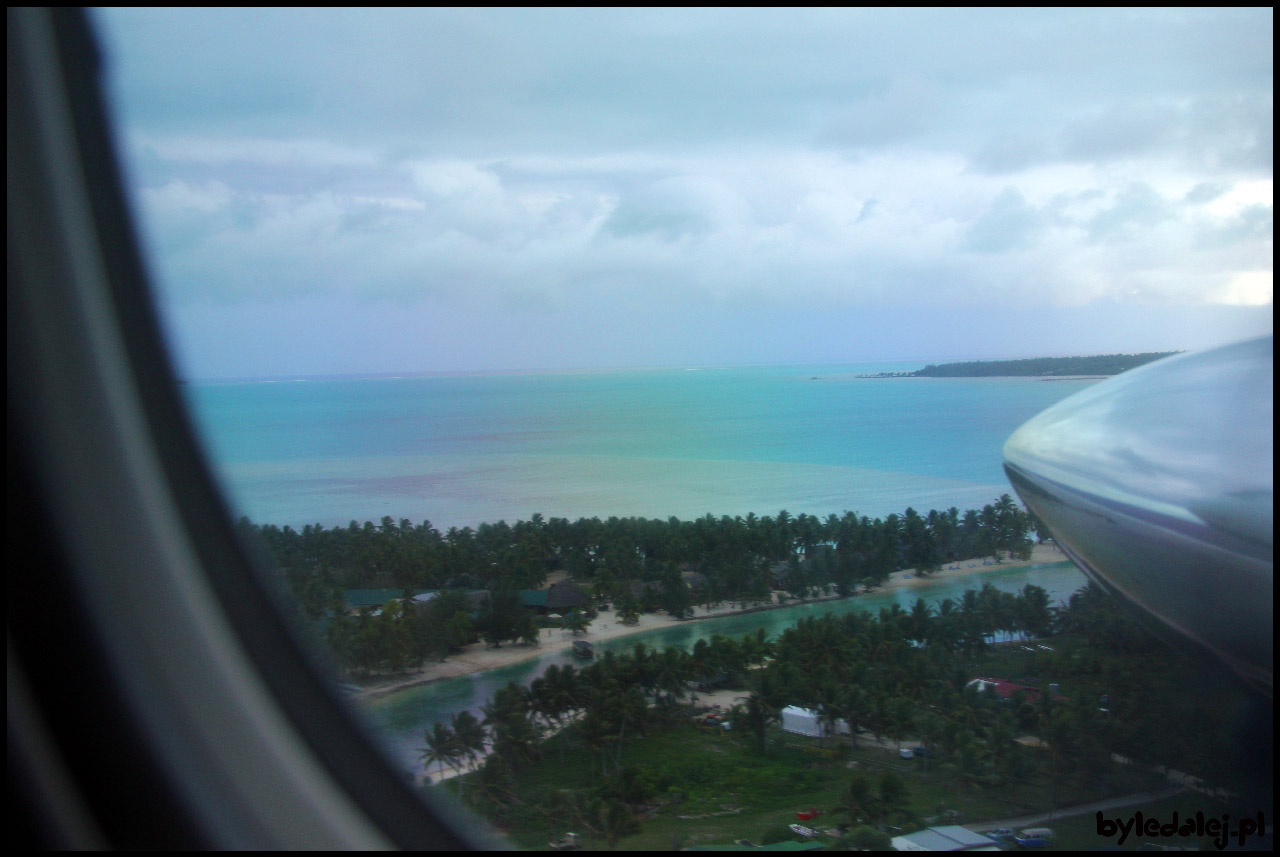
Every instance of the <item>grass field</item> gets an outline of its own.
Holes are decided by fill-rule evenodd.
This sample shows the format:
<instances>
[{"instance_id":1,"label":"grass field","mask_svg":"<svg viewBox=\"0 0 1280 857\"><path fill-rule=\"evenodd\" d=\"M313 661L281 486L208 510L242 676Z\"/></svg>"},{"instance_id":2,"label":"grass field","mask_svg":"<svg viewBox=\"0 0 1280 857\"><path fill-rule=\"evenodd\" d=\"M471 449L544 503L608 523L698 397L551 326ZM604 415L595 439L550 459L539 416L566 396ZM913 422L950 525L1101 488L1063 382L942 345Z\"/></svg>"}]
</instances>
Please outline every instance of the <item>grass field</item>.
<instances>
[{"instance_id":1,"label":"grass field","mask_svg":"<svg viewBox=\"0 0 1280 857\"><path fill-rule=\"evenodd\" d=\"M796 820L795 812L814 806L824 814L808 826L822 829L850 822L843 799L855 770L867 773L875 782L885 770L901 774L909 792L909 814L921 825L947 811L959 814L942 823L969 822L1008 817L1161 786L1162 781L1150 773L1119 767L1103 790L1060 782L1055 791L1043 776L1019 785L960 791L951 766L930 759L927 772L923 759L902 760L892 748L838 746L833 742L774 732L768 755L754 753L729 733L704 731L680 722L628 743L622 754L622 768L633 770L651 796L640 818L640 831L620 839L618 850L662 850L698 844L728 844L742 838L757 842ZM522 848L542 848L565 833L538 805L540 800L561 790L589 789L602 783L598 762L569 741L562 750L555 742L546 745L542 760L517 774L516 793L530 798L511 810L511 824L505 832ZM589 847L606 847L588 832L578 830Z\"/></svg>"}]
</instances>

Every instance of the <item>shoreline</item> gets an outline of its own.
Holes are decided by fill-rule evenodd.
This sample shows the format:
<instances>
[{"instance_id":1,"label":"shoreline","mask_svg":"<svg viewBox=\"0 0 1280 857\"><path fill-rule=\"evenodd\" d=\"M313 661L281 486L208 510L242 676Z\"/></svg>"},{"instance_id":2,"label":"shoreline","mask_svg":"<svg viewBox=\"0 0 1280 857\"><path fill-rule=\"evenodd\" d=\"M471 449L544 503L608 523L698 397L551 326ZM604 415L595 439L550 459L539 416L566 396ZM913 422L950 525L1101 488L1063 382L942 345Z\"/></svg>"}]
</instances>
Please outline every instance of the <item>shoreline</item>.
<instances>
[{"instance_id":1,"label":"shoreline","mask_svg":"<svg viewBox=\"0 0 1280 857\"><path fill-rule=\"evenodd\" d=\"M623 625L617 619L614 610L601 610L587 632L576 637L561 629L542 629L539 646L512 645L496 648L486 648L483 642L471 644L447 660L428 664L415 671L389 676L376 676L366 680L367 684L348 694L354 700L373 700L404 690L451 678L458 678L530 660L551 653L568 650L575 639L597 643L684 623L809 604L843 600L841 596L832 595L778 602L777 593L773 593L773 604L757 604L738 609L724 605L714 608L695 608L693 616L677 619L665 614L642 614L635 625ZM1069 560L1055 544L1039 544L1034 546L1031 560L1005 560L997 564L980 558L951 564L926 577L916 577L913 569L898 570L872 592L880 593L905 589L926 589L937 583L996 569L1008 569ZM858 598L861 592L843 598Z\"/></svg>"}]
</instances>

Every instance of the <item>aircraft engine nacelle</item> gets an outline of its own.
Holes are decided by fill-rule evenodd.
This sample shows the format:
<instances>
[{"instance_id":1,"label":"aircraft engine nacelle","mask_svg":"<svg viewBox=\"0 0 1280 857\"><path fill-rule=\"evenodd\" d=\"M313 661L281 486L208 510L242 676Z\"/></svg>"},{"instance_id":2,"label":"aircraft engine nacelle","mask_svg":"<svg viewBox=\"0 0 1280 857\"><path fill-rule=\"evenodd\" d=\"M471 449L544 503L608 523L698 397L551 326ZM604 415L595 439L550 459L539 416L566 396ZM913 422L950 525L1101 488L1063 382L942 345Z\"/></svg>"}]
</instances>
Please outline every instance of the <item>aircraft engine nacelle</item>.
<instances>
[{"instance_id":1,"label":"aircraft engine nacelle","mask_svg":"<svg viewBox=\"0 0 1280 857\"><path fill-rule=\"evenodd\" d=\"M1005 471L1024 503L1048 526L1060 547L1090 578L1142 608L1166 626L1210 651L1252 684L1271 696L1273 677L1273 451L1272 336L1211 350L1166 358L1099 383L1047 409L1017 430L1004 446Z\"/></svg>"}]
</instances>

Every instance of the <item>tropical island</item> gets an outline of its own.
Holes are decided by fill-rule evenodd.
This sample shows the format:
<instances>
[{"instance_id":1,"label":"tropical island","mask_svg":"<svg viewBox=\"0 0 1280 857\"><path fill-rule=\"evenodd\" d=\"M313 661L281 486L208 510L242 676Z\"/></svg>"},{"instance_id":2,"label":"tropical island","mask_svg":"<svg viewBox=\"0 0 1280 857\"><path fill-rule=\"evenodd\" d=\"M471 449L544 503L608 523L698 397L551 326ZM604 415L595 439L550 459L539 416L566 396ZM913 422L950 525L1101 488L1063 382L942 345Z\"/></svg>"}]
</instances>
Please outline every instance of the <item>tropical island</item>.
<instances>
[{"instance_id":1,"label":"tropical island","mask_svg":"<svg viewBox=\"0 0 1280 857\"><path fill-rule=\"evenodd\" d=\"M384 518L380 525L351 523L345 528L260 526L241 520L247 536L264 541L275 557L298 610L317 626L339 663L355 678L417 671L483 643L494 650L515 643L531 653L554 629L583 630L606 611L617 630L652 626L642 618L658 613L675 620L778 606L790 602L842 598L882 586L897 571L922 579L969 559L989 563L1031 560L1034 546L1030 532L1042 542L1048 535L1042 524L1005 494L980 510L915 511L873 519L850 512L821 519L811 515L708 516L692 521L635 518L543 519L437 530L429 524ZM459 674L452 670L435 670L434 677Z\"/></svg>"},{"instance_id":2,"label":"tropical island","mask_svg":"<svg viewBox=\"0 0 1280 857\"><path fill-rule=\"evenodd\" d=\"M888 373L860 376L869 378L906 377L951 378L990 377L1038 377L1042 378L1105 377L1115 375L1137 367L1181 352L1174 351L1133 354L1116 354L1070 357L1048 357L1008 360L970 361L941 364L931 364L912 372Z\"/></svg>"},{"instance_id":3,"label":"tropical island","mask_svg":"<svg viewBox=\"0 0 1280 857\"><path fill-rule=\"evenodd\" d=\"M608 653L584 667L552 667L528 686L510 683L476 714L466 711L425 731L421 753L437 789L465 801L523 847L604 847L640 850L776 846L780 849L890 850L892 837L962 824L972 831L1043 826L1050 817L1064 848L1099 847L1090 802L1106 800L1161 816L1240 812L1265 797L1237 778L1245 748L1231 745L1240 692L1219 674L1187 694L1186 679L1196 662L1145 633L1100 589L1084 588L1061 609L1049 606L1041 589L1004 594L988 586L943 603L803 620L773 640L759 634L699 641L691 649L634 647L623 655ZM1184 845L1198 844L1194 836L1162 841ZM1002 631L1013 639L993 644Z\"/></svg>"},{"instance_id":4,"label":"tropical island","mask_svg":"<svg viewBox=\"0 0 1280 857\"><path fill-rule=\"evenodd\" d=\"M1147 633L1116 601L1090 586L1058 607L1035 585L1013 594L985 585L954 599L801 621L777 636L711 637L690 647L604 652L578 666L553 666L529 685L507 684L482 707L430 725L422 734L423 787L461 799L523 847L602 847L655 850L746 842L780 848L888 849L891 837L964 823L969 831L1038 826L1050 815L1061 847L1099 847L1088 802L1103 799L1165 817L1271 809L1270 788L1249 779L1248 748L1235 739L1240 718L1256 703L1225 677ZM982 509L869 517L789 515L679 519L544 519L447 530L391 520L333 529L244 526L268 541L302 612L319 625L337 660L354 676L410 674L426 661L469 660L468 651L524 653L608 619L614 631L728 611L765 608L790 599L852 597L874 586L925 586L937 575L962 574L1053 550L1043 526L1006 495ZM560 603L569 585L585 600L555 618L537 607ZM387 599L351 607L356 592L381 592Z\"/></svg>"}]
</instances>

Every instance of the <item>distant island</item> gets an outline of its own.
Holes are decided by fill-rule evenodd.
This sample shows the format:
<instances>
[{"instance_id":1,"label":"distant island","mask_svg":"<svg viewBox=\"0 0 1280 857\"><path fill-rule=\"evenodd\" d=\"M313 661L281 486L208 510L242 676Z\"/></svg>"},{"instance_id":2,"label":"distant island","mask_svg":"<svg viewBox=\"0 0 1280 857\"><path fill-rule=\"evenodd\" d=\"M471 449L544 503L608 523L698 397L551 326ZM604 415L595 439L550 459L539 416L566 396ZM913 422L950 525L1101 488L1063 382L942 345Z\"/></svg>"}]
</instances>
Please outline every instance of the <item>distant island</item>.
<instances>
[{"instance_id":1,"label":"distant island","mask_svg":"<svg viewBox=\"0 0 1280 857\"><path fill-rule=\"evenodd\" d=\"M1174 351L1133 354L1116 354L1072 357L1048 357L1011 360L974 361L941 364L932 364L913 372L882 373L860 377L884 378L889 377L922 377L945 378L978 377L1036 377L1053 378L1114 375L1180 352Z\"/></svg>"}]
</instances>

